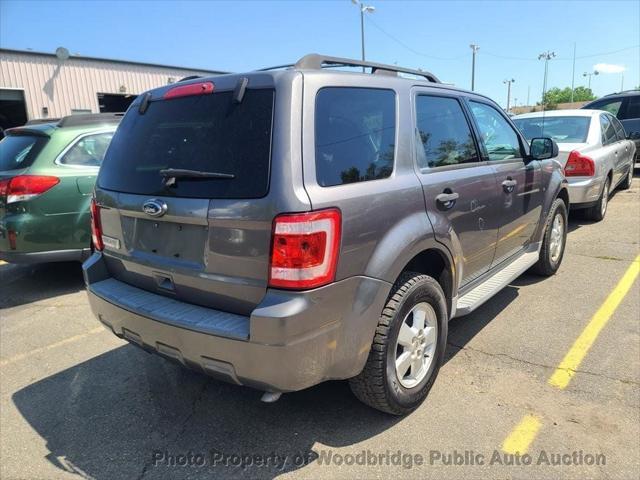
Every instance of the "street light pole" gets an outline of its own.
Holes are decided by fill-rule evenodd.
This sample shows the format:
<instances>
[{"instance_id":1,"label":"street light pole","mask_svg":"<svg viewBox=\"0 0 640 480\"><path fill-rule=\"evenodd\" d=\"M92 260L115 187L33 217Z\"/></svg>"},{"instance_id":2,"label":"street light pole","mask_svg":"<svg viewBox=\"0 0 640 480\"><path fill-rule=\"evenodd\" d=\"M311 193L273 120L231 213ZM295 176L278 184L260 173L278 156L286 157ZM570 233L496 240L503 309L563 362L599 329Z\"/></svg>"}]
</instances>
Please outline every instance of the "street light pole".
<instances>
[{"instance_id":1,"label":"street light pole","mask_svg":"<svg viewBox=\"0 0 640 480\"><path fill-rule=\"evenodd\" d=\"M512 78L513 79L508 79L503 81L503 84L507 84L508 91L507 92L507 98L506 111L509 112L510 104L510 96L511 84L515 82L516 81Z\"/></svg>"},{"instance_id":2,"label":"street light pole","mask_svg":"<svg viewBox=\"0 0 640 480\"><path fill-rule=\"evenodd\" d=\"M550 60L556 56L555 52L547 51L542 53L538 57L539 60L544 60L545 62L544 79L543 83L542 102L542 108L545 112L545 97L547 84L548 68L548 64L549 60Z\"/></svg>"},{"instance_id":3,"label":"street light pole","mask_svg":"<svg viewBox=\"0 0 640 480\"><path fill-rule=\"evenodd\" d=\"M376 10L374 6L369 6L364 4L358 0L352 0L353 4L358 6L360 11L360 16L361 38L361 58L364 63L365 59L365 43L364 20L364 13L372 13ZM363 65L362 70L364 74L365 68Z\"/></svg>"},{"instance_id":4,"label":"street light pole","mask_svg":"<svg viewBox=\"0 0 640 480\"><path fill-rule=\"evenodd\" d=\"M475 87L475 66L476 54L480 47L476 44L470 44L470 48L472 49L472 65L471 86L471 90L474 91Z\"/></svg>"},{"instance_id":5,"label":"street light pole","mask_svg":"<svg viewBox=\"0 0 640 480\"><path fill-rule=\"evenodd\" d=\"M588 77L588 87L590 90L591 86L591 77L594 75L599 75L599 71L595 70L591 73L585 72L583 73L583 77Z\"/></svg>"}]
</instances>

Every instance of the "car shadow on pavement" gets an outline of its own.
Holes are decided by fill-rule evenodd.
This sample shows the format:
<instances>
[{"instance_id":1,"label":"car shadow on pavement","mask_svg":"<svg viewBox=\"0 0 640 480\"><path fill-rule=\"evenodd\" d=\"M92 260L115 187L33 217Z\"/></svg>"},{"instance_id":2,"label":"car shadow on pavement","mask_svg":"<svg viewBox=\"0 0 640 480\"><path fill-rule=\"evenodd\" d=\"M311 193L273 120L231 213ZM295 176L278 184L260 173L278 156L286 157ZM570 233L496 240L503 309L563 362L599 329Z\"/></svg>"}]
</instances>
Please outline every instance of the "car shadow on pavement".
<instances>
[{"instance_id":1,"label":"car shadow on pavement","mask_svg":"<svg viewBox=\"0 0 640 480\"><path fill-rule=\"evenodd\" d=\"M2 285L2 295L0 295L0 309L13 307L84 290L84 284L80 262L65 262L63 263L48 263L29 265L5 264L0 266L0 285Z\"/></svg>"},{"instance_id":2,"label":"car shadow on pavement","mask_svg":"<svg viewBox=\"0 0 640 480\"><path fill-rule=\"evenodd\" d=\"M346 382L328 382L300 392L285 394L274 404L259 402L261 392L216 381L129 345L124 345L16 391L12 398L18 410L31 426L46 442L48 461L60 469L96 479L143 478L228 477L273 478L283 473L301 468L336 447L349 446L376 435L404 419L387 415L362 405L352 395ZM238 466L240 460L232 455L259 455L268 466ZM175 466L183 460L179 455L187 455L196 466Z\"/></svg>"},{"instance_id":3,"label":"car shadow on pavement","mask_svg":"<svg viewBox=\"0 0 640 480\"><path fill-rule=\"evenodd\" d=\"M389 416L361 404L351 393L347 382L328 382L300 392L284 394L275 404L265 404L259 401L261 392L216 381L130 345L124 345L16 391L12 398L18 410L36 432L46 441L48 461L60 469L96 479L184 477L228 477L273 478L283 473L303 468L310 462L319 461L334 448L353 445L375 436L401 421L411 421L411 416L404 418ZM446 361L450 360L510 303L518 297L518 287L509 286L472 314L450 322ZM240 466L242 455L260 456L249 461L254 465ZM258 461L271 463L259 467ZM193 465L180 466L183 461Z\"/></svg>"}]
</instances>

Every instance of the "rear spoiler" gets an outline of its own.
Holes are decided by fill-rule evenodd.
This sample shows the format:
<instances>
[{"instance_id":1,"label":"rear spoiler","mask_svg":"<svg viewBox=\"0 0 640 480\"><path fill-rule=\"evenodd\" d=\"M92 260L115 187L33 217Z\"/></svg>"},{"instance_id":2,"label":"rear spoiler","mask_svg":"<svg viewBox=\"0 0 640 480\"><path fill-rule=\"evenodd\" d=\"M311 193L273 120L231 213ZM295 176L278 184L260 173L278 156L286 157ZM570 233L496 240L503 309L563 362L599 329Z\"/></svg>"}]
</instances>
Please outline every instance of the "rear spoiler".
<instances>
[{"instance_id":1,"label":"rear spoiler","mask_svg":"<svg viewBox=\"0 0 640 480\"><path fill-rule=\"evenodd\" d=\"M15 127L5 130L4 133L7 136L24 136L22 135L29 136L47 137L51 136L46 132L42 130L38 129L34 129L22 127Z\"/></svg>"}]
</instances>

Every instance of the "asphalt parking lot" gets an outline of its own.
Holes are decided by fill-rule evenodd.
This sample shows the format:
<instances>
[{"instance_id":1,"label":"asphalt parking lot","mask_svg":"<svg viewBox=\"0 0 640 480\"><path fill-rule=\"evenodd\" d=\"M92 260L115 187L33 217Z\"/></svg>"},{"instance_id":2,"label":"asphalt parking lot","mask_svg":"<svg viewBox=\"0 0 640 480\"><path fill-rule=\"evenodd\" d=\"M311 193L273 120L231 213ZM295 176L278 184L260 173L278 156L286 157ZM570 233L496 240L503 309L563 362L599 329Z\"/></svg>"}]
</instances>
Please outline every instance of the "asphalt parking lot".
<instances>
[{"instance_id":1,"label":"asphalt parking lot","mask_svg":"<svg viewBox=\"0 0 640 480\"><path fill-rule=\"evenodd\" d=\"M259 402L261 392L220 383L148 354L120 340L101 327L89 310L79 265L0 266L0 415L1 447L0 478L86 478L103 479L180 477L382 478L638 478L640 458L640 280L636 280L615 309L605 302L640 252L640 179L636 173L633 188L614 195L605 221L594 225L572 214L566 254L559 273L548 280L526 274L471 315L451 322L447 360L428 399L415 413L403 418L390 417L364 406L352 396L346 382L332 382L283 397L273 405ZM591 346L565 389L551 385L548 380L593 318L603 315L607 315L600 332L589 331ZM507 454L516 448L520 456Z\"/></svg>"}]
</instances>

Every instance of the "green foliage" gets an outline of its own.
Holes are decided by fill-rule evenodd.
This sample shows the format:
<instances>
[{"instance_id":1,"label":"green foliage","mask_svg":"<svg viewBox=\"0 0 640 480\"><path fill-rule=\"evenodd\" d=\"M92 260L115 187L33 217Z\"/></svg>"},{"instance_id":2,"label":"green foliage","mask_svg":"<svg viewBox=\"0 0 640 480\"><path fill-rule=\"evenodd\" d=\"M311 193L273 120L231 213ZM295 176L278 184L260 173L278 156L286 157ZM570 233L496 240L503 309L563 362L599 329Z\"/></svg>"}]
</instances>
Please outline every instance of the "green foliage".
<instances>
[{"instance_id":1,"label":"green foliage","mask_svg":"<svg viewBox=\"0 0 640 480\"><path fill-rule=\"evenodd\" d=\"M544 101L545 105L556 105L560 103L568 103L572 101L571 96L571 88L569 87L562 89L555 87L547 91L544 96ZM596 98L591 89L583 86L579 86L574 89L573 93L573 102L588 101L596 99Z\"/></svg>"}]
</instances>

